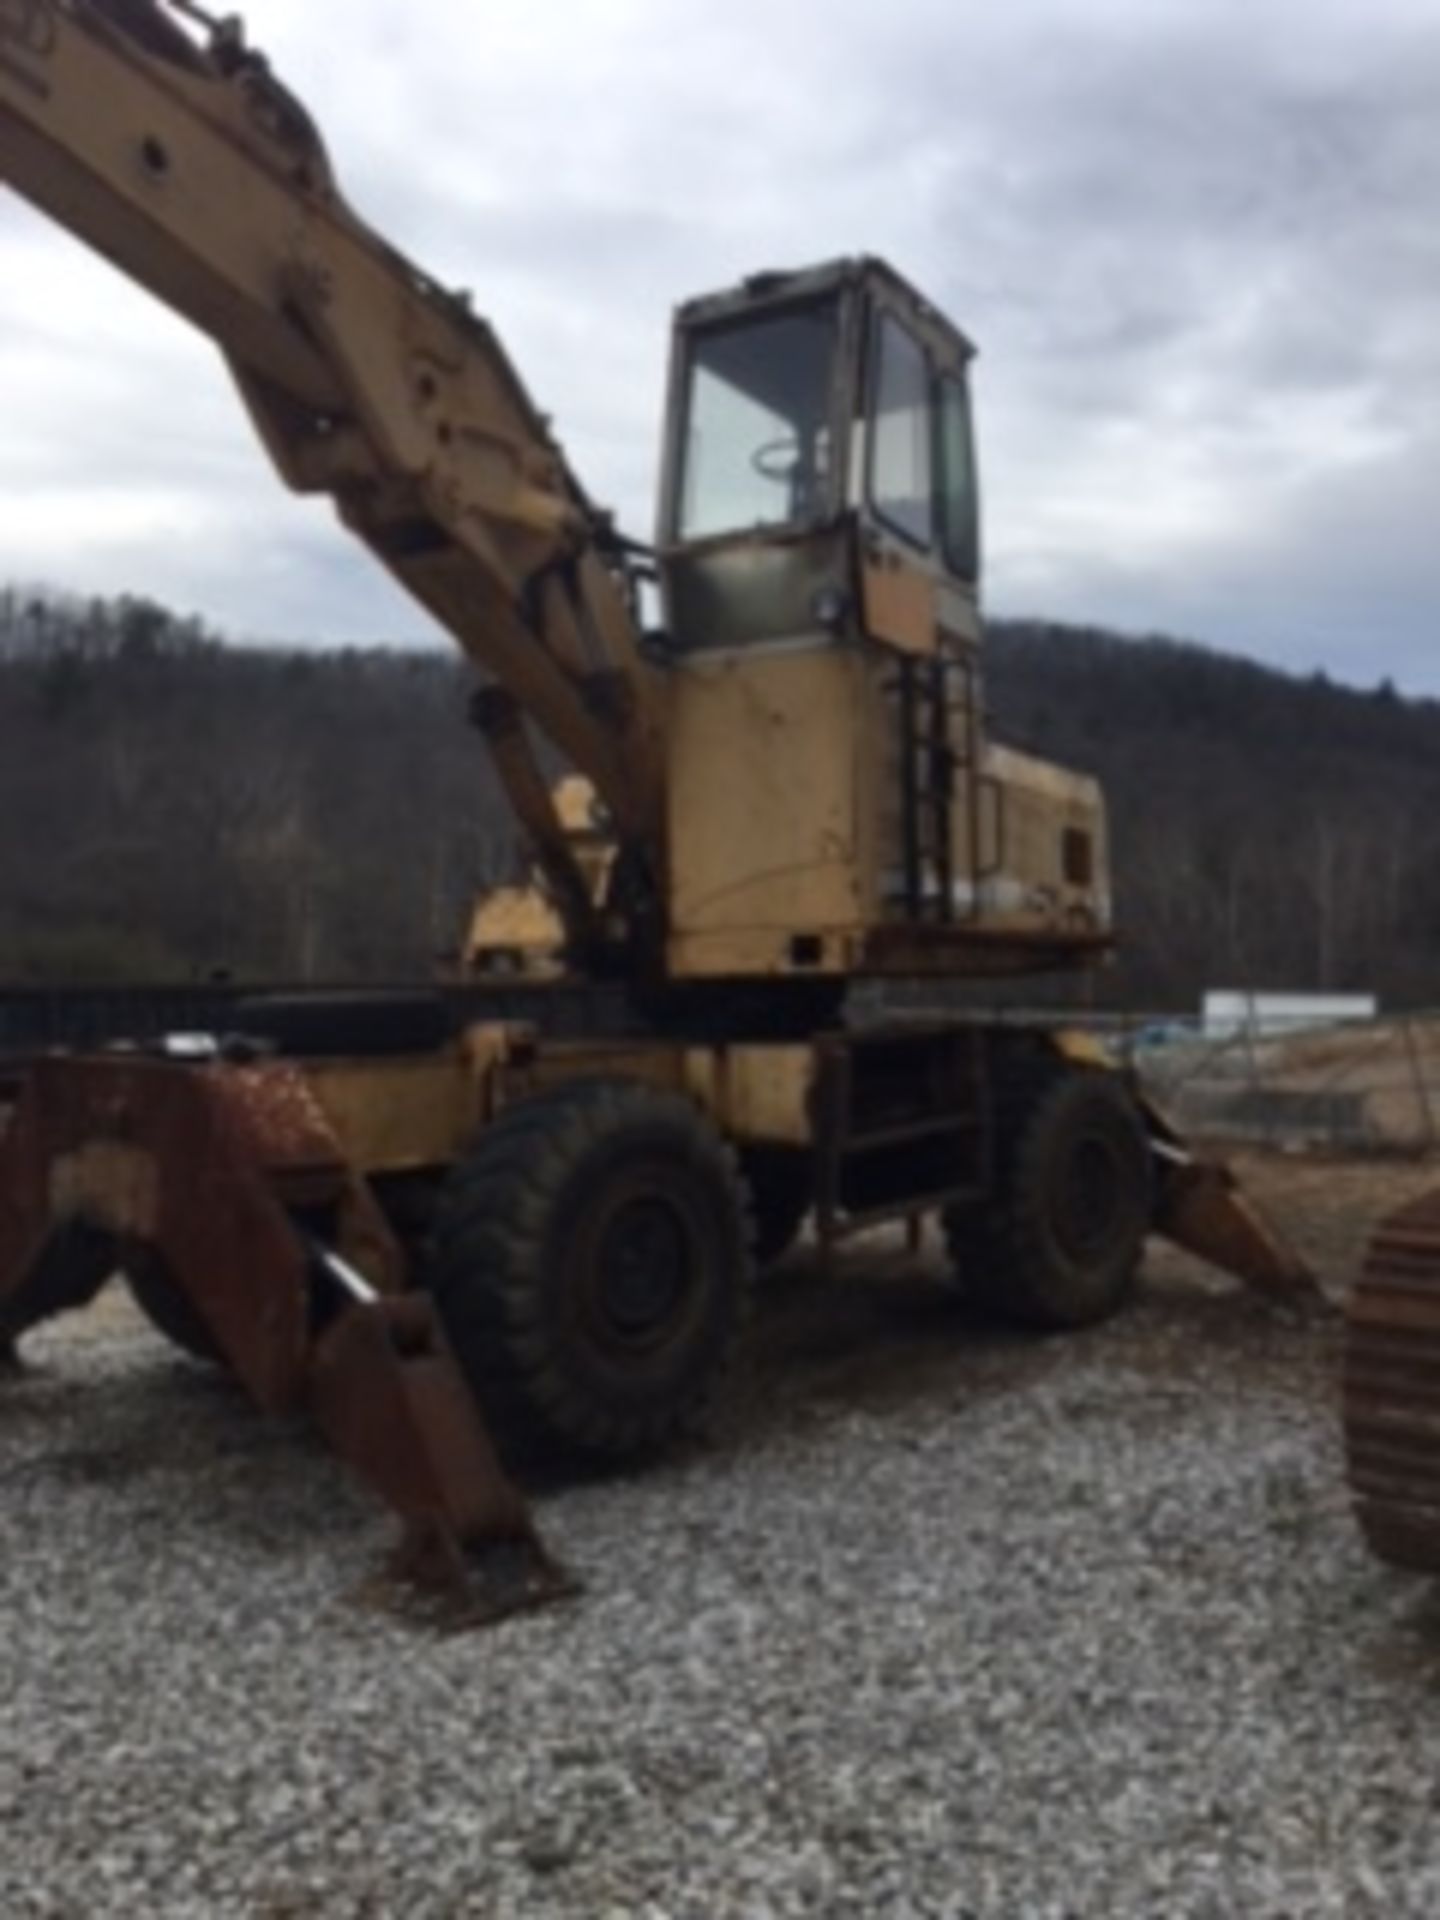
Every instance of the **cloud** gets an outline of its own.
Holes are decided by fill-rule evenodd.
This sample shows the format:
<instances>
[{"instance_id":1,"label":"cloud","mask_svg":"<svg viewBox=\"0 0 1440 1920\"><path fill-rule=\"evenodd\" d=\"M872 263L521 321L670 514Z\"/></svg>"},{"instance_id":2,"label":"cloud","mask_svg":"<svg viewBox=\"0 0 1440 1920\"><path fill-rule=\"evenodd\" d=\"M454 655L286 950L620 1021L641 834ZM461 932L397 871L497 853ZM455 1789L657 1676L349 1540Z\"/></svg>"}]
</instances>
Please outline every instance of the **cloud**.
<instances>
[{"instance_id":1,"label":"cloud","mask_svg":"<svg viewBox=\"0 0 1440 1920\"><path fill-rule=\"evenodd\" d=\"M254 0L250 25L324 126L348 191L377 224L447 283L472 287L594 492L648 532L671 305L754 269L871 250L890 257L977 338L992 607L1184 632L1297 666L1436 689L1440 553L1431 525L1440 471L1440 221L1440 20L1429 0L1169 0L1036 0L1000 11L946 0L835 1L821 13L797 0L571 0L562 13L436 1L422 12L361 0L335 12ZM93 590L143 586L243 633L357 639L431 632L321 511L280 494L207 347L8 197L0 204L0 574Z\"/></svg>"}]
</instances>

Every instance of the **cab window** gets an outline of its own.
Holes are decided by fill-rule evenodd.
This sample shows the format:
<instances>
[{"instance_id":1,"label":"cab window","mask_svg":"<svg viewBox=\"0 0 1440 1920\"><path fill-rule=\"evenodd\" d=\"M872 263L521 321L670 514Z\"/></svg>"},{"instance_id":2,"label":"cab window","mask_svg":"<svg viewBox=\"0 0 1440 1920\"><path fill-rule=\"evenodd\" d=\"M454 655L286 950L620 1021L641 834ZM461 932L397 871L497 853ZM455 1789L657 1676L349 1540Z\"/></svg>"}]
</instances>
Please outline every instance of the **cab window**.
<instances>
[{"instance_id":1,"label":"cab window","mask_svg":"<svg viewBox=\"0 0 1440 1920\"><path fill-rule=\"evenodd\" d=\"M940 463L939 503L943 549L949 567L965 581L976 582L979 574L979 538L978 483L969 392L965 381L949 374L940 381L939 448Z\"/></svg>"},{"instance_id":2,"label":"cab window","mask_svg":"<svg viewBox=\"0 0 1440 1920\"><path fill-rule=\"evenodd\" d=\"M870 473L871 504L878 516L903 537L924 548L932 544L934 527L931 389L927 356L917 340L892 315L885 315L880 322L874 378Z\"/></svg>"},{"instance_id":3,"label":"cab window","mask_svg":"<svg viewBox=\"0 0 1440 1920\"><path fill-rule=\"evenodd\" d=\"M698 540L823 520L833 513L834 459L831 419L837 320L832 304L778 313L763 313L695 337L690 352L677 532L682 540Z\"/></svg>"}]
</instances>

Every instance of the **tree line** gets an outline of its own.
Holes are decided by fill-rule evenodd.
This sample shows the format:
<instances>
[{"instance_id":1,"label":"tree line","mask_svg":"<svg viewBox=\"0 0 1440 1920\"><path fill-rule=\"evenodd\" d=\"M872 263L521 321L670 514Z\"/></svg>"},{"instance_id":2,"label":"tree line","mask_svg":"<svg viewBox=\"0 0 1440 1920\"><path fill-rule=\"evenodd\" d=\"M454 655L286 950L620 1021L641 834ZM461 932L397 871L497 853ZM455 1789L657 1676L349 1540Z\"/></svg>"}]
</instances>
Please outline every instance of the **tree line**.
<instances>
[{"instance_id":1,"label":"tree line","mask_svg":"<svg viewBox=\"0 0 1440 1920\"><path fill-rule=\"evenodd\" d=\"M1321 673L1303 679L1193 645L1036 623L1001 626L991 657L989 686L997 721L1020 743L1095 772L1106 786L1124 953L1105 996L1122 1004L1193 1009L1205 987L1377 992L1389 1006L1440 1002L1440 702L1402 699L1386 681L1370 692L1333 684Z\"/></svg>"},{"instance_id":2,"label":"tree line","mask_svg":"<svg viewBox=\"0 0 1440 1920\"><path fill-rule=\"evenodd\" d=\"M0 982L194 979L222 969L244 979L359 981L423 976L458 941L475 892L520 870L516 837L481 743L463 723L470 672L447 652L406 649L311 651L229 646L203 625L141 597L85 601L0 590ZM1050 624L996 622L988 638L987 685L999 735L1100 776L1108 794L1123 954L1100 982L1099 998L1117 1004L1190 1009L1205 986L1376 990L1392 1005L1434 1002L1440 983L1440 704L1295 677L1194 646Z\"/></svg>"},{"instance_id":3,"label":"tree line","mask_svg":"<svg viewBox=\"0 0 1440 1920\"><path fill-rule=\"evenodd\" d=\"M515 838L482 744L463 723L469 676L447 653L403 650L317 652L228 646L203 628L143 599L78 603L28 598L0 592L0 981L185 980L224 970L241 979L366 980L423 976L459 938L475 891L517 871Z\"/></svg>"}]
</instances>

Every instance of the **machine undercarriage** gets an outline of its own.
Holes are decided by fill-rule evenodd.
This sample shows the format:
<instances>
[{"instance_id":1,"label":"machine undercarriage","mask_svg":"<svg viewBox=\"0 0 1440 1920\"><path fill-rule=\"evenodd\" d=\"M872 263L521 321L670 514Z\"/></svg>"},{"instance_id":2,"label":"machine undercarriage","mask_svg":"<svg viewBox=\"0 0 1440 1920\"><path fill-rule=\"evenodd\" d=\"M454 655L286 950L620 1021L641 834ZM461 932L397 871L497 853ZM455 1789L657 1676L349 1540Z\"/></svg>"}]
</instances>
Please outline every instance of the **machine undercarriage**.
<instances>
[{"instance_id":1,"label":"machine undercarriage","mask_svg":"<svg viewBox=\"0 0 1440 1920\"><path fill-rule=\"evenodd\" d=\"M352 1034L367 1027L363 1000L313 996L309 1035L329 1053L287 1058L272 1033L305 1033L305 996L276 998L271 1030L213 1045L195 1037L31 1062L0 1143L0 1346L13 1356L26 1332L122 1275L153 1324L189 1353L230 1370L262 1413L310 1412L333 1448L404 1521L396 1568L449 1598L451 1617L487 1619L573 1590L542 1545L512 1477L543 1457L621 1462L650 1455L698 1428L741 1355L754 1287L804 1224L832 1251L877 1224L943 1218L956 1286L985 1309L1044 1329L1080 1325L1114 1311L1130 1289L1147 1235L1156 1231L1281 1296L1307 1290L1308 1274L1266 1231L1219 1166L1195 1160L1117 1075L1041 1036L975 1022L913 1023L740 1043L632 1031L545 1040L532 1027L468 1025L425 1052L354 1053ZM425 996L372 1002L370 1032L388 1009L397 1039Z\"/></svg>"}]
</instances>

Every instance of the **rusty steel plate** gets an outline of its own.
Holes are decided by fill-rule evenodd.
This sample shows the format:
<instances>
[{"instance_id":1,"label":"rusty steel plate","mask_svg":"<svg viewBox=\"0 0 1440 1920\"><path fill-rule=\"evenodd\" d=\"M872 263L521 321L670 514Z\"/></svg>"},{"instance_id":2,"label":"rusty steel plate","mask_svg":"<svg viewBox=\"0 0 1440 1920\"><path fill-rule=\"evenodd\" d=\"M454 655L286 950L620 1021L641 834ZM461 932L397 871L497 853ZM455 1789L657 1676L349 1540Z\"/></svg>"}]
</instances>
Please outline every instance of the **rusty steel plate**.
<instances>
[{"instance_id":1,"label":"rusty steel plate","mask_svg":"<svg viewBox=\"0 0 1440 1920\"><path fill-rule=\"evenodd\" d=\"M1373 1552L1392 1564L1429 1573L1440 1572L1440 1191L1403 1208L1378 1228L1347 1306L1343 1380L1345 1445L1349 1481L1360 1526Z\"/></svg>"}]
</instances>

